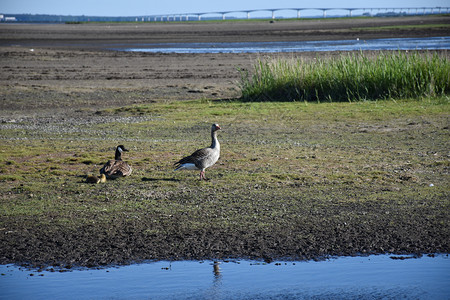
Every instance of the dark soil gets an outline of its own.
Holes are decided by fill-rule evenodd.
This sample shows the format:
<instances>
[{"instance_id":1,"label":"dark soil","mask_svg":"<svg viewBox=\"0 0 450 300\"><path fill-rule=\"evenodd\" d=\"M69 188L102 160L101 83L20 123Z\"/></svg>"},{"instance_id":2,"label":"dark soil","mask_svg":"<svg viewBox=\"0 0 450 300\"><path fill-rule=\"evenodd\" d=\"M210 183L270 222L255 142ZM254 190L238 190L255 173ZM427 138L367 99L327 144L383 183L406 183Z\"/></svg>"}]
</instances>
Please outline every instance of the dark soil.
<instances>
[{"instance_id":1,"label":"dark soil","mask_svg":"<svg viewBox=\"0 0 450 300\"><path fill-rule=\"evenodd\" d=\"M53 223L47 225L39 224L32 218L19 218L12 220L3 220L12 232L1 231L2 248L0 262L25 264L32 267L59 266L63 268L104 266L114 264L125 264L148 260L217 259L221 260L232 259L280 260L323 259L332 256L348 256L390 253L406 254L449 253L448 230L434 230L449 216L444 212L437 215L435 209L401 208L392 202L387 209L384 205L348 205L344 208L336 207L321 210L320 215L306 216L301 220L288 214L269 228L243 228L231 231L213 225L198 229L187 228L189 216L174 215L170 220L161 220L157 227L166 233L148 234L148 228L155 228L155 220L151 217L134 221L118 216L110 223L98 225L93 224L70 228ZM334 216L342 214L342 210L351 210L352 214L362 216L347 223Z\"/></svg>"},{"instance_id":2,"label":"dark soil","mask_svg":"<svg viewBox=\"0 0 450 300\"><path fill-rule=\"evenodd\" d=\"M236 68L250 69L258 54L169 54L123 53L106 50L105 46L123 47L131 43L187 42L327 40L331 39L447 36L449 27L433 27L421 29L382 29L364 30L355 28L386 26L434 24L449 24L449 16L430 17L291 21L286 22L161 24L144 24L18 25L0 24L0 115L4 122L20 122L25 118L35 118L38 124L47 118L63 122L72 117L86 122L103 109L136 104L146 104L168 100L209 99L226 99L240 97L235 83L240 77ZM251 258L270 261L274 259L315 259L333 255L352 255L378 253L446 253L450 252L448 220L448 202L443 201L446 195L431 195L427 205L414 203L414 192L404 196L404 202L384 196L382 201L351 202L341 206L333 204L320 203L320 209L303 207L301 215L287 213L269 225L239 228L229 231L229 227L214 223L200 228L189 227L192 216L181 214L165 217L142 213L145 218L131 219L122 215L103 219L95 214L88 216L100 221L70 226L49 215L43 220L27 215L7 216L0 214L0 263L19 263L38 267L49 265L70 268L79 266L92 267L146 260ZM167 201L181 203L203 199L214 201L211 189L198 196L185 193L169 193ZM313 59L317 56L336 56L341 52L295 54L306 59ZM0 194L4 202L20 192L19 186ZM345 195L356 192L342 184L333 191ZM227 193L236 204L246 195ZM368 189L359 193L388 193L389 189L381 191ZM270 202L271 194L258 193L263 201ZM345 212L353 215L349 222L342 222ZM314 199L314 186L309 186L310 195ZM142 176L142 184L153 180ZM403 181L407 182L412 179L405 177Z\"/></svg>"}]
</instances>

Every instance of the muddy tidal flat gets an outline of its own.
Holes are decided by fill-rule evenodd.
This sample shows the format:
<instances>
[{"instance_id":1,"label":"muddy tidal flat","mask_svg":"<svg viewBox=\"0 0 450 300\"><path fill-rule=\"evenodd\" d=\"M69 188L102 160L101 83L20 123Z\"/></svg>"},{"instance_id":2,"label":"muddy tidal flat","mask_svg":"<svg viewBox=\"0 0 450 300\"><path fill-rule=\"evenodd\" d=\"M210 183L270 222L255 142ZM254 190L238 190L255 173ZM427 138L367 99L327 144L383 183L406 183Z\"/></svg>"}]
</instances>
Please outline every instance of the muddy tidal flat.
<instances>
[{"instance_id":1,"label":"muddy tidal flat","mask_svg":"<svg viewBox=\"0 0 450 300\"><path fill-rule=\"evenodd\" d=\"M238 101L240 70L250 70L258 58L282 56L311 60L349 55L343 51L269 54L172 54L110 51L136 44L197 42L306 41L449 36L450 16L419 17L206 23L120 24L0 24L0 264L14 263L40 267L93 267L153 260L209 259L247 258L270 261L278 259L319 259L329 256L391 253L419 255L450 252L449 128L450 112L448 99L421 99L356 103L247 103ZM209 181L199 182L197 172L173 172L173 162L210 143L209 129L212 123L219 123L223 129L219 134L222 148L220 161L206 172ZM114 156L114 148L121 143L131 150L123 156L134 169L130 177L95 185L85 183L86 174L97 174L102 165ZM448 50L431 51L449 57ZM378 51L366 51L363 55L376 56Z\"/></svg>"}]
</instances>

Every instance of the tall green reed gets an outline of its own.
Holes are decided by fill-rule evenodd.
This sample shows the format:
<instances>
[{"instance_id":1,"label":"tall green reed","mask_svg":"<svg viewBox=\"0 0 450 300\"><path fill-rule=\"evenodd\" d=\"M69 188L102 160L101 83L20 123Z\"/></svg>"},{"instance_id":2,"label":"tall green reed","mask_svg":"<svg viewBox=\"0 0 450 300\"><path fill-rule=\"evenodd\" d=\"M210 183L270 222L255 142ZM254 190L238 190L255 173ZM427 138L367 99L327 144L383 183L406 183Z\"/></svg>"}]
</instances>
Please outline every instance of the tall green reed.
<instances>
[{"instance_id":1,"label":"tall green reed","mask_svg":"<svg viewBox=\"0 0 450 300\"><path fill-rule=\"evenodd\" d=\"M300 59L260 59L254 66L253 72L241 71L241 77L240 86L243 100L255 101L351 101L432 97L450 94L450 62L446 57L437 55L399 52L386 52L373 57L366 56L362 53L346 55L336 59L318 59L307 61Z\"/></svg>"}]
</instances>

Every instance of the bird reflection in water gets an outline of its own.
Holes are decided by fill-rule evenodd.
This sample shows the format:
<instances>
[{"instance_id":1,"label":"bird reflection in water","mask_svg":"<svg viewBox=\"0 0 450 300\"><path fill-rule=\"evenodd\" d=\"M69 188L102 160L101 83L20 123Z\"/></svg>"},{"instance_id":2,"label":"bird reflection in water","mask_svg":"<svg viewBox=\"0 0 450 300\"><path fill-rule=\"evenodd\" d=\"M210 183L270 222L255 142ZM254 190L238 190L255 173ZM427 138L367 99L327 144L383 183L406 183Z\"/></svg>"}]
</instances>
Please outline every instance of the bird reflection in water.
<instances>
[{"instance_id":1,"label":"bird reflection in water","mask_svg":"<svg viewBox=\"0 0 450 300\"><path fill-rule=\"evenodd\" d=\"M221 278L220 263L221 262L214 261L213 266L213 271L215 279L216 280L217 280Z\"/></svg>"},{"instance_id":2,"label":"bird reflection in water","mask_svg":"<svg viewBox=\"0 0 450 300\"><path fill-rule=\"evenodd\" d=\"M209 291L209 298L212 299L220 299L222 295L221 284L222 286L221 278L222 280L222 275L220 269L220 262L214 261L212 265L213 265L213 274L214 276L211 288Z\"/></svg>"}]
</instances>

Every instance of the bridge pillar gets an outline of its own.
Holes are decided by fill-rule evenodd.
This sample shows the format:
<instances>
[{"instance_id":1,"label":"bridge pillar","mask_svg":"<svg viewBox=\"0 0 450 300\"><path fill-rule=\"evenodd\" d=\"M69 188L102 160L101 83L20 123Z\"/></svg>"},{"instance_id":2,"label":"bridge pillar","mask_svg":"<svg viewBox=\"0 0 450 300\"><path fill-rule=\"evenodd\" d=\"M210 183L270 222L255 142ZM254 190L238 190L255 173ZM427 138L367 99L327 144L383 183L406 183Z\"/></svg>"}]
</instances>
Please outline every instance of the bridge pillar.
<instances>
[{"instance_id":1,"label":"bridge pillar","mask_svg":"<svg viewBox=\"0 0 450 300\"><path fill-rule=\"evenodd\" d=\"M297 18L300 18L300 10L297 10Z\"/></svg>"},{"instance_id":2,"label":"bridge pillar","mask_svg":"<svg viewBox=\"0 0 450 300\"><path fill-rule=\"evenodd\" d=\"M352 17L352 11L353 10L349 9L349 17Z\"/></svg>"},{"instance_id":3,"label":"bridge pillar","mask_svg":"<svg viewBox=\"0 0 450 300\"><path fill-rule=\"evenodd\" d=\"M323 10L323 18L326 18L326 10Z\"/></svg>"},{"instance_id":4,"label":"bridge pillar","mask_svg":"<svg viewBox=\"0 0 450 300\"><path fill-rule=\"evenodd\" d=\"M275 11L273 9L272 12L272 19L275 19L275 13L274 15Z\"/></svg>"},{"instance_id":5,"label":"bridge pillar","mask_svg":"<svg viewBox=\"0 0 450 300\"><path fill-rule=\"evenodd\" d=\"M222 13L222 20L225 20L225 13Z\"/></svg>"},{"instance_id":6,"label":"bridge pillar","mask_svg":"<svg viewBox=\"0 0 450 300\"><path fill-rule=\"evenodd\" d=\"M247 19L250 19L250 12L247 12Z\"/></svg>"}]
</instances>

